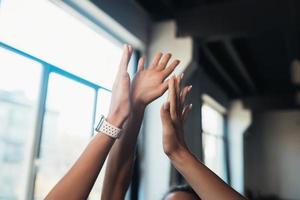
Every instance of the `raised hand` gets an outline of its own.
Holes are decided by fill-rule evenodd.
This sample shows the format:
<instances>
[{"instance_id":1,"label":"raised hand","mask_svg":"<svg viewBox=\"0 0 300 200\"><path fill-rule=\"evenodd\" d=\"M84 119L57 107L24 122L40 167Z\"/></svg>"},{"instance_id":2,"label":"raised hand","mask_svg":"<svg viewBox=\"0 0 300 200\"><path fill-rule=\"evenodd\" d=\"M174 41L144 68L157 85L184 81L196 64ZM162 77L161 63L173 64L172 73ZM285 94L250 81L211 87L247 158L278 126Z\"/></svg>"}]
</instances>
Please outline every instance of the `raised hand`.
<instances>
[{"instance_id":1,"label":"raised hand","mask_svg":"<svg viewBox=\"0 0 300 200\"><path fill-rule=\"evenodd\" d=\"M127 71L129 62L133 51L133 48L129 45L124 45L123 49L123 53L120 64L119 65L119 69L114 82L112 90L112 94L109 112L109 115L107 116L107 120L111 123L115 125L121 127L124 122L128 116L130 111L129 95L130 91L130 77Z\"/></svg>"},{"instance_id":2,"label":"raised hand","mask_svg":"<svg viewBox=\"0 0 300 200\"><path fill-rule=\"evenodd\" d=\"M172 164L181 174L197 194L200 199L213 200L217 199L228 200L236 199L245 200L245 198L235 191L204 165L189 151L184 140L183 123L188 113L191 109L191 105L184 106L184 103L186 96L191 89L191 87L186 87L180 91L180 83L181 77L172 77L169 81L169 95L168 102L165 103L161 109L161 116L163 127L163 148L170 160Z\"/></svg>"},{"instance_id":3,"label":"raised hand","mask_svg":"<svg viewBox=\"0 0 300 200\"><path fill-rule=\"evenodd\" d=\"M144 69L144 58L140 58L138 65L138 69L133 81L131 89L131 100L133 108L140 108L144 109L147 105L162 95L166 91L168 87L168 82L164 80L173 72L180 62L179 60L175 60L167 67L169 61L171 57L169 53L164 55L161 53L157 53L150 65L147 69Z\"/></svg>"},{"instance_id":4,"label":"raised hand","mask_svg":"<svg viewBox=\"0 0 300 200\"><path fill-rule=\"evenodd\" d=\"M161 117L163 128L163 148L165 153L170 157L179 153L183 150L187 150L187 147L184 138L183 124L186 118L188 113L191 109L193 105L184 105L185 99L187 95L191 90L191 86L184 87L181 91L180 86L180 82L183 75L179 76L170 78L169 83L168 81L169 87L169 92L168 101L162 106L161 111Z\"/></svg>"},{"instance_id":5,"label":"raised hand","mask_svg":"<svg viewBox=\"0 0 300 200\"><path fill-rule=\"evenodd\" d=\"M88 199L89 194L110 151L115 141L115 139L105 134L95 134L95 135L76 162L66 174L54 187L49 193L46 198L47 200L60 199ZM111 103L108 116L107 117L107 121L116 126L121 127L128 116L130 111L129 95L130 87L130 80L129 75L127 72L127 67L133 50L131 46L127 45L124 45L123 55L120 63L118 72L113 86Z\"/></svg>"}]
</instances>

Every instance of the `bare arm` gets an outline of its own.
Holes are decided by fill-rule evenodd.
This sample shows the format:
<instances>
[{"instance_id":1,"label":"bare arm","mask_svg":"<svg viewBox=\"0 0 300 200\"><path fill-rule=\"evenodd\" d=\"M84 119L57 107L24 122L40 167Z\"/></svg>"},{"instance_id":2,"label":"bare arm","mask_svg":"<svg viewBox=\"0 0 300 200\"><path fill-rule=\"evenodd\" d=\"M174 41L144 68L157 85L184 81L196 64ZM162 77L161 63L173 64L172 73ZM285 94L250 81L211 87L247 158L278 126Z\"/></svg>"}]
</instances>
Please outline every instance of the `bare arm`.
<instances>
[{"instance_id":1,"label":"bare arm","mask_svg":"<svg viewBox=\"0 0 300 200\"><path fill-rule=\"evenodd\" d=\"M180 62L177 59L169 65L171 66L166 67L171 55L166 53L163 57L161 53L158 53L153 60L150 66L146 69L144 69L144 60L140 58L138 69L131 86L131 91L130 95L131 103L131 113L124 127L124 130L126 137L122 137L114 144L110 154L108 160L103 189L102 194L102 200L115 200L124 199L127 190L131 180L134 161L135 145L136 147L137 138L143 118L145 107L154 100L162 95L167 89L168 83L164 81Z\"/></svg>"},{"instance_id":2,"label":"bare arm","mask_svg":"<svg viewBox=\"0 0 300 200\"><path fill-rule=\"evenodd\" d=\"M246 199L225 183L215 174L203 164L195 158L191 152L188 149L184 141L183 122L187 114L191 108L191 106L183 106L187 93L192 89L189 87L185 87L180 93L180 86L179 86L181 78L177 77L178 78L172 78L169 82L169 99L163 106L161 110L161 115L163 126L163 145L165 153L167 154L175 168L182 174L201 199L208 200L222 199L223 200L242 200Z\"/></svg>"},{"instance_id":3,"label":"bare arm","mask_svg":"<svg viewBox=\"0 0 300 200\"><path fill-rule=\"evenodd\" d=\"M115 139L104 134L98 133L91 141L77 161L67 173L55 186L46 197L46 199L64 200L68 199L72 200L87 199L90 192L108 154L115 140ZM118 73L113 86L112 95L109 114L106 120L110 123L118 127L122 127L122 126L129 114L129 97L130 79L127 70L128 63L132 52L132 48L125 44L123 54Z\"/></svg>"}]
</instances>

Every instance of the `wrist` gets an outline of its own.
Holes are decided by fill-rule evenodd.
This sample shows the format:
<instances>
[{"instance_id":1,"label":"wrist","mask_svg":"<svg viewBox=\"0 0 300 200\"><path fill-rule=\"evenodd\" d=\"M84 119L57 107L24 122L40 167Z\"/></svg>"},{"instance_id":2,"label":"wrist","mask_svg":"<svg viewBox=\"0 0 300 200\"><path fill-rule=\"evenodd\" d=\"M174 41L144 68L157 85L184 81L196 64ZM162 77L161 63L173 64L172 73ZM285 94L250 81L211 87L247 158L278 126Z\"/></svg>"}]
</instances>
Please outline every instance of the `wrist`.
<instances>
[{"instance_id":1,"label":"wrist","mask_svg":"<svg viewBox=\"0 0 300 200\"><path fill-rule=\"evenodd\" d=\"M122 128L124 121L125 123L126 117L121 117L116 114L109 114L106 119L106 121L115 126L119 128Z\"/></svg>"},{"instance_id":2,"label":"wrist","mask_svg":"<svg viewBox=\"0 0 300 200\"><path fill-rule=\"evenodd\" d=\"M192 155L190 151L186 148L184 147L182 147L168 155L169 158L172 163L176 162L177 163L185 163L185 160Z\"/></svg>"},{"instance_id":3,"label":"wrist","mask_svg":"<svg viewBox=\"0 0 300 200\"><path fill-rule=\"evenodd\" d=\"M137 100L133 100L132 103L132 110L133 112L137 112L139 113L144 112L145 108L146 108L146 104L141 101Z\"/></svg>"}]
</instances>

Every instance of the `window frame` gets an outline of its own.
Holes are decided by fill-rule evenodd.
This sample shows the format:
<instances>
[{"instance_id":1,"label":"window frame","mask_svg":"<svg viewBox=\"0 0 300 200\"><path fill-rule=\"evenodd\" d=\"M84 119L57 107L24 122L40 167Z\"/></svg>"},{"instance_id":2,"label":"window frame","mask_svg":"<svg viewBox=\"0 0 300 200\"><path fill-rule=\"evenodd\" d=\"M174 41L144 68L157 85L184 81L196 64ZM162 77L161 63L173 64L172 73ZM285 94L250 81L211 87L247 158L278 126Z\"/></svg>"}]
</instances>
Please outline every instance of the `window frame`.
<instances>
[{"instance_id":1,"label":"window frame","mask_svg":"<svg viewBox=\"0 0 300 200\"><path fill-rule=\"evenodd\" d=\"M25 188L26 192L24 199L34 199L35 181L38 168L38 161L40 154L41 142L43 131L44 120L46 109L46 103L48 90L49 78L51 73L55 73L69 79L94 89L95 93L93 105L93 113L92 128L90 136L91 138L94 134L94 124L96 119L97 103L99 103L99 99L98 94L101 89L112 93L111 89L92 82L86 79L60 68L35 56L6 43L0 40L0 47L18 55L29 59L41 64L41 77L37 105L37 110L34 123L35 128L34 128L32 145L30 154L29 167L30 171L26 172L26 177L27 183ZM86 23L87 27L95 30L96 32L113 41L114 44L121 44L127 42L123 40L131 40L139 49L134 51L132 57L132 63L134 66L129 73L132 78L137 70L138 59L141 53L145 48L144 44L138 40L134 40L130 37L122 37L113 30L110 29L98 19L91 15L83 8L79 6L76 2L70 1L63 1L51 0L49 1L64 9L71 15L79 20L83 20L83 23ZM0 9L3 2L0 0ZM136 187L139 187L138 183ZM131 192L132 188L129 189Z\"/></svg>"},{"instance_id":2,"label":"window frame","mask_svg":"<svg viewBox=\"0 0 300 200\"><path fill-rule=\"evenodd\" d=\"M100 86L78 76L68 72L40 59L15 48L0 41L0 47L18 55L22 56L29 59L41 64L42 70L41 68L42 73L39 91L39 95L37 103L37 112L35 118L35 129L33 135L33 145L30 154L29 167L30 171L28 172L26 180L28 180L26 187L26 195L25 199L34 199L35 180L37 175L38 165L37 161L38 161L40 154L41 143L44 121L45 114L46 108L46 103L47 95L48 91L49 77L51 73L55 73L61 76L79 83L84 85L94 90L95 93L93 105L93 113L92 128L90 136L92 137L94 124L96 117L96 111L98 98L98 94L99 90L104 90L110 92L112 91L107 88Z\"/></svg>"}]
</instances>

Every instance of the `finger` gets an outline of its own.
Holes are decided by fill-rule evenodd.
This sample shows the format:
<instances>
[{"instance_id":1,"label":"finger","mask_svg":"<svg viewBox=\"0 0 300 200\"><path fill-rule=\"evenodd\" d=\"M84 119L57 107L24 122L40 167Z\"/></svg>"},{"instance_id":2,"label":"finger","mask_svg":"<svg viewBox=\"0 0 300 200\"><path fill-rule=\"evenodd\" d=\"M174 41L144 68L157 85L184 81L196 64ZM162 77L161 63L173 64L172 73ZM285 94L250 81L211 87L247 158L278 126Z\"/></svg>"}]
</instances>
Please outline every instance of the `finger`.
<instances>
[{"instance_id":1,"label":"finger","mask_svg":"<svg viewBox=\"0 0 300 200\"><path fill-rule=\"evenodd\" d=\"M179 98L180 90L181 76L182 75L178 75L178 77L177 75L175 80L176 80L175 84L176 82L176 93L178 98Z\"/></svg>"},{"instance_id":2,"label":"finger","mask_svg":"<svg viewBox=\"0 0 300 200\"><path fill-rule=\"evenodd\" d=\"M172 122L170 114L170 102L166 102L162 105L160 115L161 113L161 119L163 126L169 124L173 123Z\"/></svg>"},{"instance_id":3,"label":"finger","mask_svg":"<svg viewBox=\"0 0 300 200\"><path fill-rule=\"evenodd\" d=\"M184 104L186 97L191 90L192 89L192 85L188 86L184 87L184 88L181 93L180 96L180 101L182 105Z\"/></svg>"},{"instance_id":4,"label":"finger","mask_svg":"<svg viewBox=\"0 0 300 200\"><path fill-rule=\"evenodd\" d=\"M119 70L122 71L127 71L129 61L133 50L132 47L126 44L125 44L123 48L123 52L120 64L120 66Z\"/></svg>"},{"instance_id":5,"label":"finger","mask_svg":"<svg viewBox=\"0 0 300 200\"><path fill-rule=\"evenodd\" d=\"M144 57L141 57L138 62L138 67L137 71L141 71L144 70L144 65L145 61Z\"/></svg>"},{"instance_id":6,"label":"finger","mask_svg":"<svg viewBox=\"0 0 300 200\"><path fill-rule=\"evenodd\" d=\"M130 45L128 45L129 53L132 54L133 52L133 47Z\"/></svg>"},{"instance_id":7,"label":"finger","mask_svg":"<svg viewBox=\"0 0 300 200\"><path fill-rule=\"evenodd\" d=\"M182 121L184 122L185 121L187 117L189 112L190 112L192 108L192 104L188 105L186 105L183 110L182 113Z\"/></svg>"},{"instance_id":8,"label":"finger","mask_svg":"<svg viewBox=\"0 0 300 200\"><path fill-rule=\"evenodd\" d=\"M149 66L152 68L157 66L162 56L162 53L160 52L158 53L157 53L152 61L151 65Z\"/></svg>"},{"instance_id":9,"label":"finger","mask_svg":"<svg viewBox=\"0 0 300 200\"><path fill-rule=\"evenodd\" d=\"M166 69L165 68L167 65L172 55L170 53L166 53L168 54L165 54L162 58L161 62L157 65L157 69L160 70Z\"/></svg>"},{"instance_id":10,"label":"finger","mask_svg":"<svg viewBox=\"0 0 300 200\"><path fill-rule=\"evenodd\" d=\"M175 79L173 76L169 81L169 95L170 107L170 111L171 117L173 121L177 120L177 115L176 100L177 96L176 98L176 92Z\"/></svg>"},{"instance_id":11,"label":"finger","mask_svg":"<svg viewBox=\"0 0 300 200\"><path fill-rule=\"evenodd\" d=\"M163 74L164 78L168 77L174 70L179 64L181 62L178 60L174 60L169 66L164 69Z\"/></svg>"},{"instance_id":12,"label":"finger","mask_svg":"<svg viewBox=\"0 0 300 200\"><path fill-rule=\"evenodd\" d=\"M175 81L176 85L175 83L176 93L176 99L177 113L180 113L182 109L180 99L180 87L181 79L181 75L177 75L179 76L176 76Z\"/></svg>"}]
</instances>

